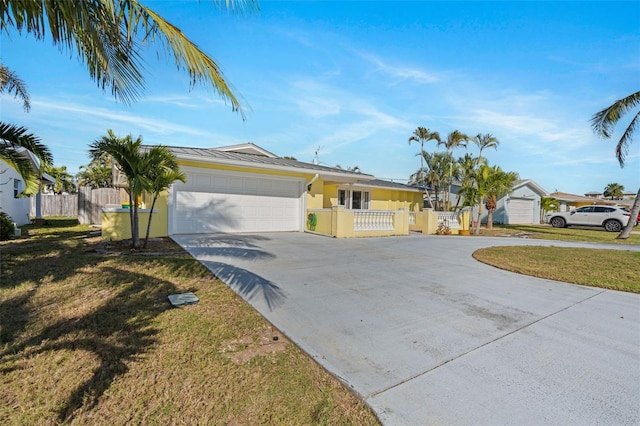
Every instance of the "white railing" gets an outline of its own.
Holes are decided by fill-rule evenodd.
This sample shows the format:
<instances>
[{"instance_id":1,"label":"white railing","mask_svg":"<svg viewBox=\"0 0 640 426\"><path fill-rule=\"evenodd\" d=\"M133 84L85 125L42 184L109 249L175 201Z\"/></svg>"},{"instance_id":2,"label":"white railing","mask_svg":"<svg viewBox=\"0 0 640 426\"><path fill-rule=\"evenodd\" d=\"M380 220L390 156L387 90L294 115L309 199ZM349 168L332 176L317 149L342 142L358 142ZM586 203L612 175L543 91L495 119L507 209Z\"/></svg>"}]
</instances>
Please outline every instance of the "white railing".
<instances>
[{"instance_id":1,"label":"white railing","mask_svg":"<svg viewBox=\"0 0 640 426\"><path fill-rule=\"evenodd\" d=\"M450 212L436 212L437 216L437 224L443 223L451 229L461 229L458 220L458 213Z\"/></svg>"},{"instance_id":2,"label":"white railing","mask_svg":"<svg viewBox=\"0 0 640 426\"><path fill-rule=\"evenodd\" d=\"M354 212L354 231L381 230L394 230L394 226L393 222L394 216L394 211L383 211L359 210Z\"/></svg>"},{"instance_id":3,"label":"white railing","mask_svg":"<svg viewBox=\"0 0 640 426\"><path fill-rule=\"evenodd\" d=\"M416 224L416 212L409 212L409 225L411 226L415 226Z\"/></svg>"}]
</instances>

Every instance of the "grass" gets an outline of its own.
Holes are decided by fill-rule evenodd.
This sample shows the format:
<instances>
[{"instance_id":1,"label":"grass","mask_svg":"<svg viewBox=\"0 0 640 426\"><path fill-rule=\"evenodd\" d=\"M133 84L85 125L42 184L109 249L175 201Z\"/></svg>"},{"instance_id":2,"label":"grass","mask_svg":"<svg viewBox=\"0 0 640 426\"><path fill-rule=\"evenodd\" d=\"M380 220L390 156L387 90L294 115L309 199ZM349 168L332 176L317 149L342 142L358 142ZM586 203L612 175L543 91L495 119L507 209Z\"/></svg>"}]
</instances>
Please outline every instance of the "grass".
<instances>
[{"instance_id":1,"label":"grass","mask_svg":"<svg viewBox=\"0 0 640 426\"><path fill-rule=\"evenodd\" d=\"M631 292L640 293L640 253L628 251L581 248L544 247L526 246L509 246L507 247L491 247L478 250L473 255L477 260L505 270L538 277L584 285ZM640 244L640 234L634 233L626 240L615 239L619 233L611 233L600 229L580 228L554 228L547 225L506 225L494 226L493 230L481 229L482 235L505 236L525 236L532 239L540 239L627 245L632 244Z\"/></svg>"},{"instance_id":2,"label":"grass","mask_svg":"<svg viewBox=\"0 0 640 426\"><path fill-rule=\"evenodd\" d=\"M170 241L155 241L144 255L132 254L122 245L104 243L87 228L70 219L49 219L49 226L24 226L22 238L0 242L0 424L152 424L309 425L313 424L372 425L379 423L368 407L275 329L250 306L197 262ZM193 290L200 299L200 303L182 308L170 308L166 295Z\"/></svg>"},{"instance_id":3,"label":"grass","mask_svg":"<svg viewBox=\"0 0 640 426\"><path fill-rule=\"evenodd\" d=\"M640 252L580 248L521 246L505 246L479 249L472 255L478 260L493 266L510 271L543 278L590 286L636 293L640 293Z\"/></svg>"},{"instance_id":4,"label":"grass","mask_svg":"<svg viewBox=\"0 0 640 426\"><path fill-rule=\"evenodd\" d=\"M640 244L640 226L636 226L629 238L625 240L617 239L618 233L614 232L608 232L600 228L573 227L567 228L554 228L548 225L494 225L493 230L481 229L481 235L492 235L496 236L517 235L525 235L529 238L536 239L559 240L566 241L607 243L614 244Z\"/></svg>"}]
</instances>

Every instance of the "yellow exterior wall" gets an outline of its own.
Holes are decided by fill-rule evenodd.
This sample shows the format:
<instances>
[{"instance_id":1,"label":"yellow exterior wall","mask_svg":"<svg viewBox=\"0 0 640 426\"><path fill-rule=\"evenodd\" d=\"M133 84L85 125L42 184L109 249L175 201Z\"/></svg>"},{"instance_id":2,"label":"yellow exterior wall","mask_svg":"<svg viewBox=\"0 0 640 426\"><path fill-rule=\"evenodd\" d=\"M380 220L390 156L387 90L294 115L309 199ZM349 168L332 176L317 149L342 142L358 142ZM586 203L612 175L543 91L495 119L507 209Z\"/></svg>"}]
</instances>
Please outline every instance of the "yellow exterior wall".
<instances>
[{"instance_id":1,"label":"yellow exterior wall","mask_svg":"<svg viewBox=\"0 0 640 426\"><path fill-rule=\"evenodd\" d=\"M307 191L306 200L306 205L308 209L320 209L324 207L324 182L320 177L316 181L311 184L311 190Z\"/></svg>"},{"instance_id":2,"label":"yellow exterior wall","mask_svg":"<svg viewBox=\"0 0 640 426\"><path fill-rule=\"evenodd\" d=\"M330 184L328 185L324 185L324 197L323 208L330 208L337 205L337 199L338 185L334 184Z\"/></svg>"},{"instance_id":3,"label":"yellow exterior wall","mask_svg":"<svg viewBox=\"0 0 640 426\"><path fill-rule=\"evenodd\" d=\"M131 239L130 218L129 212L125 209L116 209L119 211L107 211L102 213L102 238L109 241L115 241ZM165 215L163 220L157 217L155 211L152 216L152 221L150 234L150 238L164 237L168 235L167 228L167 220ZM146 234L149 212L147 209L138 212L139 222L139 237L144 238Z\"/></svg>"}]
</instances>

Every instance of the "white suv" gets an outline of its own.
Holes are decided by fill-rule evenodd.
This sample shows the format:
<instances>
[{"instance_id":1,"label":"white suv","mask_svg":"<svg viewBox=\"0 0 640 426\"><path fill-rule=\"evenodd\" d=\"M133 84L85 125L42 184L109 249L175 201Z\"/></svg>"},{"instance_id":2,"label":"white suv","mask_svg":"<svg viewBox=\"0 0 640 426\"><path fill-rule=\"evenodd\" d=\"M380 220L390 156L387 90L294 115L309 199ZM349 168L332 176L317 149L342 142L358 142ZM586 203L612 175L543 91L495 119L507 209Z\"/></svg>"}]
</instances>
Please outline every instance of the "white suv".
<instances>
[{"instance_id":1,"label":"white suv","mask_svg":"<svg viewBox=\"0 0 640 426\"><path fill-rule=\"evenodd\" d=\"M628 222L630 218L630 213L628 209L616 206L589 205L577 208L569 212L553 212L545 215L545 222L549 223L554 227L564 227L573 225L580 226L587 226L604 227L607 231L614 232L619 232Z\"/></svg>"}]
</instances>

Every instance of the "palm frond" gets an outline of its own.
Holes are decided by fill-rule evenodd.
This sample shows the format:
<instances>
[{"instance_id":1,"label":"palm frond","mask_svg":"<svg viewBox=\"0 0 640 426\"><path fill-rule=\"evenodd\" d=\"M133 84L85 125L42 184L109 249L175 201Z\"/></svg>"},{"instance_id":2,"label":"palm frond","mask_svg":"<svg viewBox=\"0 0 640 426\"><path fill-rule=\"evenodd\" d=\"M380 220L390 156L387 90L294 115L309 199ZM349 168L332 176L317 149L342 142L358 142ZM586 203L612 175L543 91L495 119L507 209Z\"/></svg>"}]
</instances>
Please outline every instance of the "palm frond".
<instances>
[{"instance_id":1,"label":"palm frond","mask_svg":"<svg viewBox=\"0 0 640 426\"><path fill-rule=\"evenodd\" d=\"M0 93L7 92L14 95L15 98L19 98L22 100L24 111L30 111L30 97L25 84L19 77L17 74L4 65L0 64Z\"/></svg>"}]
</instances>

